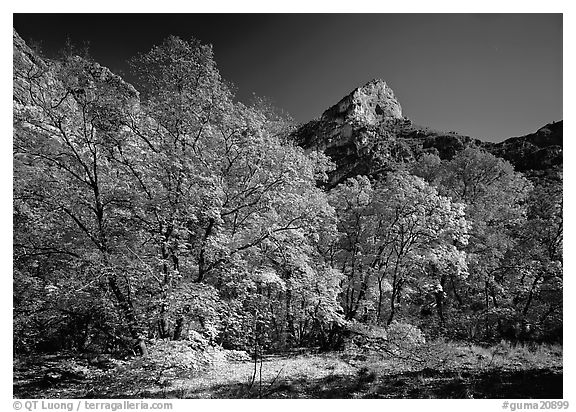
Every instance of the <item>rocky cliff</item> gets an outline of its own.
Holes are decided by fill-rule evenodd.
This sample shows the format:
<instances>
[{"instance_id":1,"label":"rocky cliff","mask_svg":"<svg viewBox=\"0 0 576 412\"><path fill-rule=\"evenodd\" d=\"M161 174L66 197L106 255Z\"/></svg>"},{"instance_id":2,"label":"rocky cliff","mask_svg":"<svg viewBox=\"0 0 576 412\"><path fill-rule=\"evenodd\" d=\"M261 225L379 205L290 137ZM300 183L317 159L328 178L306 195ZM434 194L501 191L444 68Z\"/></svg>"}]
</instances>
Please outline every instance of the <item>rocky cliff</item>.
<instances>
[{"instance_id":1,"label":"rocky cliff","mask_svg":"<svg viewBox=\"0 0 576 412\"><path fill-rule=\"evenodd\" d=\"M517 170L526 172L543 170L562 165L562 122L552 123L527 136L511 138L499 143L489 143L453 132L444 132L413 124L410 120L402 115L401 106L390 87L382 80L372 80L364 86L357 88L323 113L320 118L311 121L299 127L292 135L293 139L304 148L310 150L321 150L335 162L336 168L329 176L328 187L334 186L347 178L360 174L376 175L397 167L399 163L409 162L425 152L431 152L439 155L443 159L450 159L461 150L470 145L481 147L490 152L511 162Z\"/></svg>"},{"instance_id":2,"label":"rocky cliff","mask_svg":"<svg viewBox=\"0 0 576 412\"><path fill-rule=\"evenodd\" d=\"M25 107L29 105L38 106L44 104L54 105L58 102L41 101L31 101L31 95L36 94L48 99L48 95L54 98L60 93L63 97L67 93L71 94L77 98L81 95L89 96L97 85L105 85L109 90L113 89L136 107L139 103L139 94L133 86L125 81L119 76L113 73L106 67L102 66L96 62L84 59L78 56L69 56L66 67L60 62L41 57L28 46L15 30L13 30L13 100L15 107L21 106ZM34 89L42 86L46 91L42 93L31 93Z\"/></svg>"},{"instance_id":3,"label":"rocky cliff","mask_svg":"<svg viewBox=\"0 0 576 412\"><path fill-rule=\"evenodd\" d=\"M534 171L539 171L561 166L563 162L563 121L558 121L546 125L535 132L524 136L510 138L496 144L486 143L483 146L490 152L511 162L517 170L525 172Z\"/></svg>"}]
</instances>

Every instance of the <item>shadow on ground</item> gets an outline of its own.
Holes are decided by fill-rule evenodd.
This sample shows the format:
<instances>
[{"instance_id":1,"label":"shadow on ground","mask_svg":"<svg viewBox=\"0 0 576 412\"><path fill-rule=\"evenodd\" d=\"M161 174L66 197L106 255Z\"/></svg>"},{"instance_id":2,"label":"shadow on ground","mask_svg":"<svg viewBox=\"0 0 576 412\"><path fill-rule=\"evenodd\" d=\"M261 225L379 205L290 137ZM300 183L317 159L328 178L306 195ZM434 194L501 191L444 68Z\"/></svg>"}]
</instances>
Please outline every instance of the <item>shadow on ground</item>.
<instances>
[{"instance_id":1,"label":"shadow on ground","mask_svg":"<svg viewBox=\"0 0 576 412\"><path fill-rule=\"evenodd\" d=\"M516 371L464 372L441 372L429 369L416 372L408 372L395 375L378 376L367 371L361 371L355 376L342 376L334 375L316 380L301 379L276 383L275 385L263 384L262 389L257 383L250 388L247 384L232 384L215 386L207 390L195 391L190 389L183 391L166 392L161 395L170 398L195 398L200 397L223 398L398 398L438 398L442 399L459 398L476 398L559 399L563 397L563 377L561 371L537 369Z\"/></svg>"},{"instance_id":2,"label":"shadow on ground","mask_svg":"<svg viewBox=\"0 0 576 412\"><path fill-rule=\"evenodd\" d=\"M203 372L197 375L171 379L157 379L152 371L125 369L125 376L109 361L96 363L74 358L70 353L19 360L14 364L14 375L13 394L18 398L213 398L416 398L535 399L561 399L563 395L563 378L561 356L538 357L538 366L525 366L518 368L511 366L489 367L467 363L454 368L435 369L427 368L418 371L402 369L400 363L372 362L367 361L354 365L337 356L304 356L293 358L274 358L267 361L262 385L258 380L251 386L246 383L252 374L253 366L252 362L229 362L221 364L213 370ZM523 364L513 357L514 364Z\"/></svg>"}]
</instances>

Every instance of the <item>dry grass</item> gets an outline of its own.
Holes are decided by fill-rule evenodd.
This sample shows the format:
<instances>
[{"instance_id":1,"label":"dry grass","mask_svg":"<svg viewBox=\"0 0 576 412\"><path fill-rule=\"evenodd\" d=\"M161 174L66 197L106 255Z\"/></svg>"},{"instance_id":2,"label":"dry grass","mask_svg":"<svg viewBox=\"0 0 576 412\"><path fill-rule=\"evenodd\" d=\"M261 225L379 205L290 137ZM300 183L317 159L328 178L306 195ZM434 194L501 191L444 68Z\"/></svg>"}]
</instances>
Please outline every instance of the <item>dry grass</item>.
<instances>
[{"instance_id":1,"label":"dry grass","mask_svg":"<svg viewBox=\"0 0 576 412\"><path fill-rule=\"evenodd\" d=\"M26 374L15 374L15 395L29 397L33 394L48 398L66 396L73 398L81 397L116 398L125 397L166 398L234 398L257 397L303 398L310 397L336 398L375 397L487 397L504 396L504 391L512 390L509 397L528 397L526 382L533 381L532 388L540 386L540 397L546 397L554 391L551 387L561 387L562 373L562 345L527 345L505 342L489 347L463 343L444 342L439 340L413 348L400 357L395 354L372 351L336 352L321 354L303 354L296 356L270 356L257 364L256 375L253 384L254 364L251 360L235 361L222 355L209 370L191 372L161 379L150 383L150 375L155 370L134 370L130 379L120 379L118 368L105 373L109 379L95 378L85 374L68 382L63 380L44 388L38 387L46 372L36 366L40 382L26 380ZM55 366L48 363L43 365L54 371Z\"/></svg>"},{"instance_id":2,"label":"dry grass","mask_svg":"<svg viewBox=\"0 0 576 412\"><path fill-rule=\"evenodd\" d=\"M306 380L319 380L333 376L354 375L358 369L335 354L320 354L318 355L302 355L295 357L272 356L264 359L260 368L260 361L256 366L256 374L253 390L258 392L260 384L260 370L263 390L268 391L272 390L275 385L290 385L293 381ZM254 362L238 362L222 361L215 364L213 368L205 373L200 373L185 379L174 381L172 387L182 398L197 397L204 398L211 397L215 388L238 385L248 387L254 374Z\"/></svg>"},{"instance_id":3,"label":"dry grass","mask_svg":"<svg viewBox=\"0 0 576 412\"><path fill-rule=\"evenodd\" d=\"M371 392L378 386L376 382L402 375L409 376L428 384L434 381L459 380L463 375L478 374L493 374L523 372L535 370L552 370L561 373L562 365L562 347L558 345L533 345L513 344L505 342L489 347L438 341L424 346L418 351L418 362L411 358L403 359L395 358L378 353L370 353L351 357L341 353L302 355L295 357L282 357L276 356L265 359L262 364L262 386L260 386L259 363L258 365L255 384L250 387L249 383L254 372L254 364L250 362L237 362L223 361L206 373L173 382L169 396L188 398L233 397L247 397L268 396L279 390L289 397L307 397L314 391L331 395L337 392L339 384L341 390L351 390L350 387L342 387L342 381L349 382L349 386L356 386L351 393L360 396ZM446 377L436 376L426 376L433 370L439 374L446 373Z\"/></svg>"}]
</instances>

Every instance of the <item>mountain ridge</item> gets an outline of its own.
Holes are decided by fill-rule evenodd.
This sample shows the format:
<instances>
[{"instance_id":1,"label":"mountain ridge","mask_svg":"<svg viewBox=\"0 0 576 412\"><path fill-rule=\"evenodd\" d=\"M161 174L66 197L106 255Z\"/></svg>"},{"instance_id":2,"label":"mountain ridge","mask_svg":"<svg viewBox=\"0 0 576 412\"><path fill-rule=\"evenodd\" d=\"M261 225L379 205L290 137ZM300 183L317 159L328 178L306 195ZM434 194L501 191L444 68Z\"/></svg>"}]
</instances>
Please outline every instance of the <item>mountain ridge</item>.
<instances>
[{"instance_id":1,"label":"mountain ridge","mask_svg":"<svg viewBox=\"0 0 576 412\"><path fill-rule=\"evenodd\" d=\"M512 163L516 170L532 174L562 165L562 150L563 124L562 120L550 123L527 135L508 138L498 143L487 142L454 132L444 132L416 125L407 117L402 115L401 107L391 88L382 79L374 79L362 86L356 88L337 103L325 110L320 117L303 124L292 133L292 139L307 150L318 150L323 152L335 162L336 168L330 176L328 186L334 186L347 178L360 174L369 175L376 175L394 167L394 163L416 160L422 153L435 153L442 159L450 159L458 152L469 146L479 147Z\"/></svg>"}]
</instances>

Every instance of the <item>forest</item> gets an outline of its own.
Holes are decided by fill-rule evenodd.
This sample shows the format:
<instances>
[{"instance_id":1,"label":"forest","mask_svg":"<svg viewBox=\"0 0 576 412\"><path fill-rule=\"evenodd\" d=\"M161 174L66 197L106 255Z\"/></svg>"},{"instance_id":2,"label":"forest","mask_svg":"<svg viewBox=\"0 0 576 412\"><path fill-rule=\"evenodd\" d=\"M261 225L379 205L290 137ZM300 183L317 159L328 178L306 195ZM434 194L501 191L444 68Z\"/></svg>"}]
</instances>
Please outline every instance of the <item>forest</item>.
<instances>
[{"instance_id":1,"label":"forest","mask_svg":"<svg viewBox=\"0 0 576 412\"><path fill-rule=\"evenodd\" d=\"M30 48L14 31L13 160L13 310L14 390L15 397L116 397L517 397L562 398L563 255L562 164L540 170L521 170L473 140L448 156L412 138L410 145L389 130L381 133L371 152L379 166L369 173L350 176L337 173L342 166L326 152L301 145L301 126L265 98L255 97L249 104L237 101L234 86L221 77L211 47L196 40L173 37L130 60L131 84L71 46L54 59Z\"/></svg>"}]
</instances>

